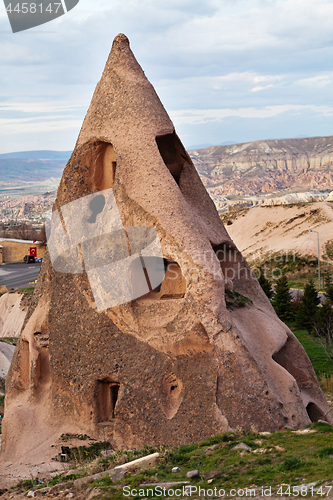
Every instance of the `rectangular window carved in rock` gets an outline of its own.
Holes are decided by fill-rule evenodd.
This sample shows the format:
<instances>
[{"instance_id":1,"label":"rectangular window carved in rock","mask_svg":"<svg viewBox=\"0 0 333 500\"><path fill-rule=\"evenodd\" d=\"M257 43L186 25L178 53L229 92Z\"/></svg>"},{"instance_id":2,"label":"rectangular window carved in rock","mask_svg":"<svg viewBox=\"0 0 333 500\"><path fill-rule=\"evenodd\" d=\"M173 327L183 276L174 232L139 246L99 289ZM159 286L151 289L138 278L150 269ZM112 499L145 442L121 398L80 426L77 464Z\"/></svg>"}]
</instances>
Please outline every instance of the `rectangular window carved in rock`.
<instances>
[{"instance_id":1,"label":"rectangular window carved in rock","mask_svg":"<svg viewBox=\"0 0 333 500\"><path fill-rule=\"evenodd\" d=\"M97 400L98 422L106 422L115 418L115 408L118 397L119 387L120 387L119 383L102 380L97 382Z\"/></svg>"}]
</instances>

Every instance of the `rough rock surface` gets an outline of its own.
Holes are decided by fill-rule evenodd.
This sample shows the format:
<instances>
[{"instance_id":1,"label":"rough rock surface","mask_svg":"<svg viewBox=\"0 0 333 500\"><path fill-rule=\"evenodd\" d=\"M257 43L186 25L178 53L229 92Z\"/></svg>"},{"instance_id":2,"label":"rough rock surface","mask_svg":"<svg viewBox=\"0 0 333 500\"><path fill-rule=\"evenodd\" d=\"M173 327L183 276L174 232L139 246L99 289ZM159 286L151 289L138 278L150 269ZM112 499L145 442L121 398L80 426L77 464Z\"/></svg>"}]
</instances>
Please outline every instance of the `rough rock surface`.
<instances>
[{"instance_id":1,"label":"rough rock surface","mask_svg":"<svg viewBox=\"0 0 333 500\"><path fill-rule=\"evenodd\" d=\"M123 227L148 226L157 230L167 268L161 287L133 300L109 309L98 310L86 272L70 273L55 271L47 254L44 260L34 296L6 382L5 415L3 425L2 464L19 462L32 464L36 457L48 459L54 451L50 446L63 432L85 434L95 438L109 438L115 448L133 448L148 443L177 445L203 439L237 426L269 431L286 427L297 429L321 417L333 422L329 409L304 350L292 333L277 317L268 300L223 226L218 214L156 93L132 54L126 36L117 35L102 78L98 84L72 156L65 169L53 211L65 210L66 204L106 189L113 189ZM227 309L225 298L225 273L234 282L226 293L243 295L247 299L230 301L234 304ZM177 271L175 280L169 267Z\"/></svg>"},{"instance_id":2,"label":"rough rock surface","mask_svg":"<svg viewBox=\"0 0 333 500\"><path fill-rule=\"evenodd\" d=\"M27 312L27 308L23 300L22 302L23 295L18 293L6 293L0 297L0 337L19 337Z\"/></svg>"}]
</instances>

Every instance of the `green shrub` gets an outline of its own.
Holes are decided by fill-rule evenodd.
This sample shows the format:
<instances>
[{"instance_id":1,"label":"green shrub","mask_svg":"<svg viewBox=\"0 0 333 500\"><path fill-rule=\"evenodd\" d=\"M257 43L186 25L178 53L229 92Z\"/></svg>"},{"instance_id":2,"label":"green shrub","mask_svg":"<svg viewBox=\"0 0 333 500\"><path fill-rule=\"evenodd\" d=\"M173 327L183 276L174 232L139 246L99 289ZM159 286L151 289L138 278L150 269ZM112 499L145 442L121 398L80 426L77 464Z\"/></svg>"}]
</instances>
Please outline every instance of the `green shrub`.
<instances>
[{"instance_id":1,"label":"green shrub","mask_svg":"<svg viewBox=\"0 0 333 500\"><path fill-rule=\"evenodd\" d=\"M319 451L319 457L321 458L325 458L329 455L333 455L333 447L324 447L323 449Z\"/></svg>"},{"instance_id":2,"label":"green shrub","mask_svg":"<svg viewBox=\"0 0 333 500\"><path fill-rule=\"evenodd\" d=\"M299 459L295 458L289 458L285 459L282 465L282 468L285 470L293 470L300 467L301 463Z\"/></svg>"}]
</instances>

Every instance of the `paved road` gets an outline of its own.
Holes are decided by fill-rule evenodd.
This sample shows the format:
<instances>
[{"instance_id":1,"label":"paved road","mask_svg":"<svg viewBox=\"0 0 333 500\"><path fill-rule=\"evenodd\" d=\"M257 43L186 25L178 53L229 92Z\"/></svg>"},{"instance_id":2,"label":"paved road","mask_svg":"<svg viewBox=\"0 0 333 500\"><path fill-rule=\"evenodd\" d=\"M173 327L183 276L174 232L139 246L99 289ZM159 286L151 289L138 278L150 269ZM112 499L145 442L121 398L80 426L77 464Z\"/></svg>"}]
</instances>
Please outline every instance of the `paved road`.
<instances>
[{"instance_id":1,"label":"paved road","mask_svg":"<svg viewBox=\"0 0 333 500\"><path fill-rule=\"evenodd\" d=\"M12 288L23 288L27 287L32 286L29 282L35 281L38 277L41 265L41 263L28 264L21 262L16 263L9 263L0 266L0 286L5 285L9 290Z\"/></svg>"}]
</instances>

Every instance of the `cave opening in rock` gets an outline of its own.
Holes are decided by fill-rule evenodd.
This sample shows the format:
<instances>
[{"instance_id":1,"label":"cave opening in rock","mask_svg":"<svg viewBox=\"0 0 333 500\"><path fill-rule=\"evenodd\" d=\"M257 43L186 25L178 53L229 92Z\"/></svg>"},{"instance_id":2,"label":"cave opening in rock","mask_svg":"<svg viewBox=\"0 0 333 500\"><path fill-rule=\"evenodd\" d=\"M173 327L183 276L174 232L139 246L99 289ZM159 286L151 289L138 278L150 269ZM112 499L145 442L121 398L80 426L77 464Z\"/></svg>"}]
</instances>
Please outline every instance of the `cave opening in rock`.
<instances>
[{"instance_id":1,"label":"cave opening in rock","mask_svg":"<svg viewBox=\"0 0 333 500\"><path fill-rule=\"evenodd\" d=\"M113 188L115 178L117 163L116 155L112 144L100 141L90 143L83 158L83 162L87 164L89 167L86 174L86 180L87 184L93 192L104 191L102 190Z\"/></svg>"},{"instance_id":2,"label":"cave opening in rock","mask_svg":"<svg viewBox=\"0 0 333 500\"><path fill-rule=\"evenodd\" d=\"M158 300L179 299L183 298L186 292L186 281L183 275L180 267L178 263L169 259L163 259L164 273L163 282L154 288L151 286L151 282L149 278L149 274L153 268L149 265L149 258L145 257L144 259L139 258L132 262L132 281L133 295L138 297L136 301L147 300ZM138 267L143 270L145 281L143 284L139 276L143 277L142 273L137 271ZM146 290L145 294L140 290ZM152 263L155 258L151 258Z\"/></svg>"},{"instance_id":3,"label":"cave opening in rock","mask_svg":"<svg viewBox=\"0 0 333 500\"><path fill-rule=\"evenodd\" d=\"M106 422L111 420L115 418L115 410L118 398L120 384L116 382L111 382L108 380L98 380L97 383L97 402L98 422Z\"/></svg>"},{"instance_id":4,"label":"cave opening in rock","mask_svg":"<svg viewBox=\"0 0 333 500\"><path fill-rule=\"evenodd\" d=\"M191 164L191 161L187 153L178 137L174 131L174 133L156 137L156 141L159 151L164 162L173 177L178 185L184 164L185 163Z\"/></svg>"},{"instance_id":5,"label":"cave opening in rock","mask_svg":"<svg viewBox=\"0 0 333 500\"><path fill-rule=\"evenodd\" d=\"M51 378L51 371L49 353L49 349L46 347L42 347L40 350L37 361L36 371L35 378L35 389L39 389L43 386L49 383Z\"/></svg>"},{"instance_id":6,"label":"cave opening in rock","mask_svg":"<svg viewBox=\"0 0 333 500\"><path fill-rule=\"evenodd\" d=\"M172 372L170 372L165 374L161 382L161 403L162 409L167 419L171 419L177 412L182 401L183 397L182 391L183 387L183 382Z\"/></svg>"},{"instance_id":7,"label":"cave opening in rock","mask_svg":"<svg viewBox=\"0 0 333 500\"><path fill-rule=\"evenodd\" d=\"M312 422L316 422L321 419L323 418L323 414L317 406L317 405L312 402L311 402L306 406L306 410L311 421Z\"/></svg>"},{"instance_id":8,"label":"cave opening in rock","mask_svg":"<svg viewBox=\"0 0 333 500\"><path fill-rule=\"evenodd\" d=\"M237 281L241 279L249 279L251 276L251 270L247 265L242 255L233 243L228 242L217 245L212 245L213 250L219 262L224 276L226 280Z\"/></svg>"}]
</instances>

